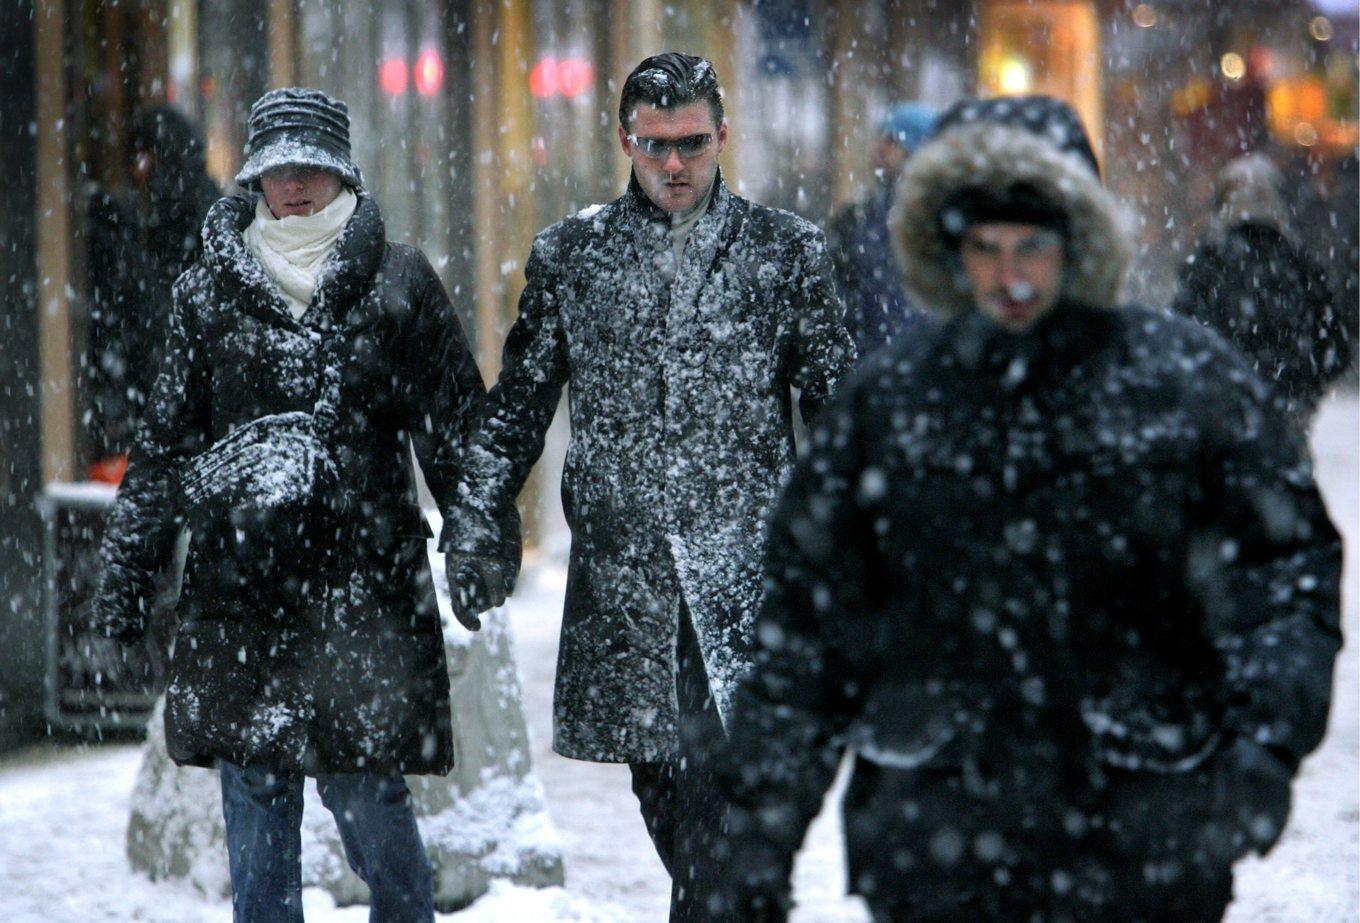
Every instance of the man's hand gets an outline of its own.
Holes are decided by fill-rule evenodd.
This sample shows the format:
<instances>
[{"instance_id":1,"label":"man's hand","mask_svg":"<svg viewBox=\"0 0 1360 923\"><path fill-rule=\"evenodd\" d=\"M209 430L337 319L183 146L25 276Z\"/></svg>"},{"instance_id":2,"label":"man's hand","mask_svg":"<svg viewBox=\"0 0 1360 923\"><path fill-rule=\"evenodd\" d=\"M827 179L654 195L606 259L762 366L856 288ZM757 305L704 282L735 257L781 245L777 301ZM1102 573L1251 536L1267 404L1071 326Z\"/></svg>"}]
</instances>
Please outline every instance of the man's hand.
<instances>
[{"instance_id":1,"label":"man's hand","mask_svg":"<svg viewBox=\"0 0 1360 923\"><path fill-rule=\"evenodd\" d=\"M478 631L481 626L478 614L504 604L507 595L513 587L510 579L511 569L505 562L490 556L450 551L445 554L445 565L454 615L460 623L471 631Z\"/></svg>"}]
</instances>

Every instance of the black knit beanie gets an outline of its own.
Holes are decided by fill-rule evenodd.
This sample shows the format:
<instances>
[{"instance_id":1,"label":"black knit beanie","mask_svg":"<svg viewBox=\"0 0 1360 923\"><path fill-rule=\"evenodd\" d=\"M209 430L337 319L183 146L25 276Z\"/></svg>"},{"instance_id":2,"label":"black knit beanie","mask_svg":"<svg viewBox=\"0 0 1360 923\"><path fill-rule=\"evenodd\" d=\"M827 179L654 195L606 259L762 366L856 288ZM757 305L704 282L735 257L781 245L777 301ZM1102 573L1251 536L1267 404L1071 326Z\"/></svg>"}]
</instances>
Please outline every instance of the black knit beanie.
<instances>
[{"instance_id":1,"label":"black knit beanie","mask_svg":"<svg viewBox=\"0 0 1360 923\"><path fill-rule=\"evenodd\" d=\"M1099 180L1099 164L1081 120L1071 106L1057 98L1041 95L960 100L943 112L935 125L932 137L937 137L957 126L988 123L1024 130L1044 139L1062 151L1079 157ZM1026 224L1046 228L1066 237L1069 223L1065 211L1029 183L1018 183L1004 188L973 186L963 187L950 195L937 214L937 220L946 241L956 246L968 228L979 223L998 222Z\"/></svg>"}]
</instances>

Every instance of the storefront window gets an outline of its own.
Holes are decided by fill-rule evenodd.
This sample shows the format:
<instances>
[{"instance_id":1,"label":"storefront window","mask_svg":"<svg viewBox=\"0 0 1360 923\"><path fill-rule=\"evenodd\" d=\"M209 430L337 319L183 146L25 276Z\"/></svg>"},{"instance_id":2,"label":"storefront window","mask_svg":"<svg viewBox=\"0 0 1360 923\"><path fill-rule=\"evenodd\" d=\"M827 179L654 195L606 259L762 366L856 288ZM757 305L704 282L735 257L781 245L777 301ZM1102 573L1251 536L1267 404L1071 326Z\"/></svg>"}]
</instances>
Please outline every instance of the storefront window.
<instances>
[{"instance_id":1,"label":"storefront window","mask_svg":"<svg viewBox=\"0 0 1360 923\"><path fill-rule=\"evenodd\" d=\"M993 0L982 3L979 22L981 42L979 89L983 96L1014 95L1041 93L1063 98L1077 109L1099 154L1102 144L1102 109L1099 25L1094 3L1074 0Z\"/></svg>"}]
</instances>

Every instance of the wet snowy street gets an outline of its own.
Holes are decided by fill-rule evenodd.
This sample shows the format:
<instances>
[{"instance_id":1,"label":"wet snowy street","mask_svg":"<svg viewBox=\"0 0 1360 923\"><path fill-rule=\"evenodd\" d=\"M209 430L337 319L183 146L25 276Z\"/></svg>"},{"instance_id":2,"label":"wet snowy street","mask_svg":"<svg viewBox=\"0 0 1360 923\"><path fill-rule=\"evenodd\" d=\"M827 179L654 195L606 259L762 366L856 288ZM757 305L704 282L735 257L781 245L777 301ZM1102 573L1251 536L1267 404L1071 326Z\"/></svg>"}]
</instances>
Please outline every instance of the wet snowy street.
<instances>
[{"instance_id":1,"label":"wet snowy street","mask_svg":"<svg viewBox=\"0 0 1360 923\"><path fill-rule=\"evenodd\" d=\"M230 906L180 887L156 885L129 872L123 849L129 798L139 760L137 745L96 746L50 745L0 756L0 919L8 923L98 923L129 920L192 923L230 920ZM567 887L537 891L500 885L466 912L439 917L461 923L520 920L663 921L670 886L645 834L624 767L568 761L550 753L551 695L565 571L548 563L528 570L511 608L535 763L564 847ZM1338 923L1360 919L1360 733L1357 599L1357 543L1360 539L1360 477L1356 466L1360 415L1354 390L1325 404L1313 441L1320 479L1332 516L1346 536L1345 621L1348 642L1340 660L1329 733L1322 748L1306 761L1295 786L1296 802L1289 829L1269 859L1242 862L1230 921L1300 921ZM814 827L795 871L799 904L794 921L838 923L868 920L861 906L842 897L844 883L834 811L827 810ZM367 908L336 909L324 892L307 891L307 920L356 923L367 919Z\"/></svg>"}]
</instances>

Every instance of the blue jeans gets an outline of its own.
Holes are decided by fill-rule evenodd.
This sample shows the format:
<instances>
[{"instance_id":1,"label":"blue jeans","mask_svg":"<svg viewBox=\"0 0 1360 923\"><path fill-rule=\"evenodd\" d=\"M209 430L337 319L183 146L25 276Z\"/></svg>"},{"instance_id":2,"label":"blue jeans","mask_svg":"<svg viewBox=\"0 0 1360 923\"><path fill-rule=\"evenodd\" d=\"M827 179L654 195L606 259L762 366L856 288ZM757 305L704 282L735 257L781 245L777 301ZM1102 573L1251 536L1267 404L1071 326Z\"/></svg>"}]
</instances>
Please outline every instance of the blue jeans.
<instances>
[{"instance_id":1,"label":"blue jeans","mask_svg":"<svg viewBox=\"0 0 1360 923\"><path fill-rule=\"evenodd\" d=\"M233 898L234 923L303 923L301 893L301 827L304 776L256 767L241 768L223 761L220 772ZM402 777L357 773L319 775L316 782L321 799L335 818L349 865L370 888L370 923L430 923L434 920L432 871L419 834L407 786Z\"/></svg>"}]
</instances>

